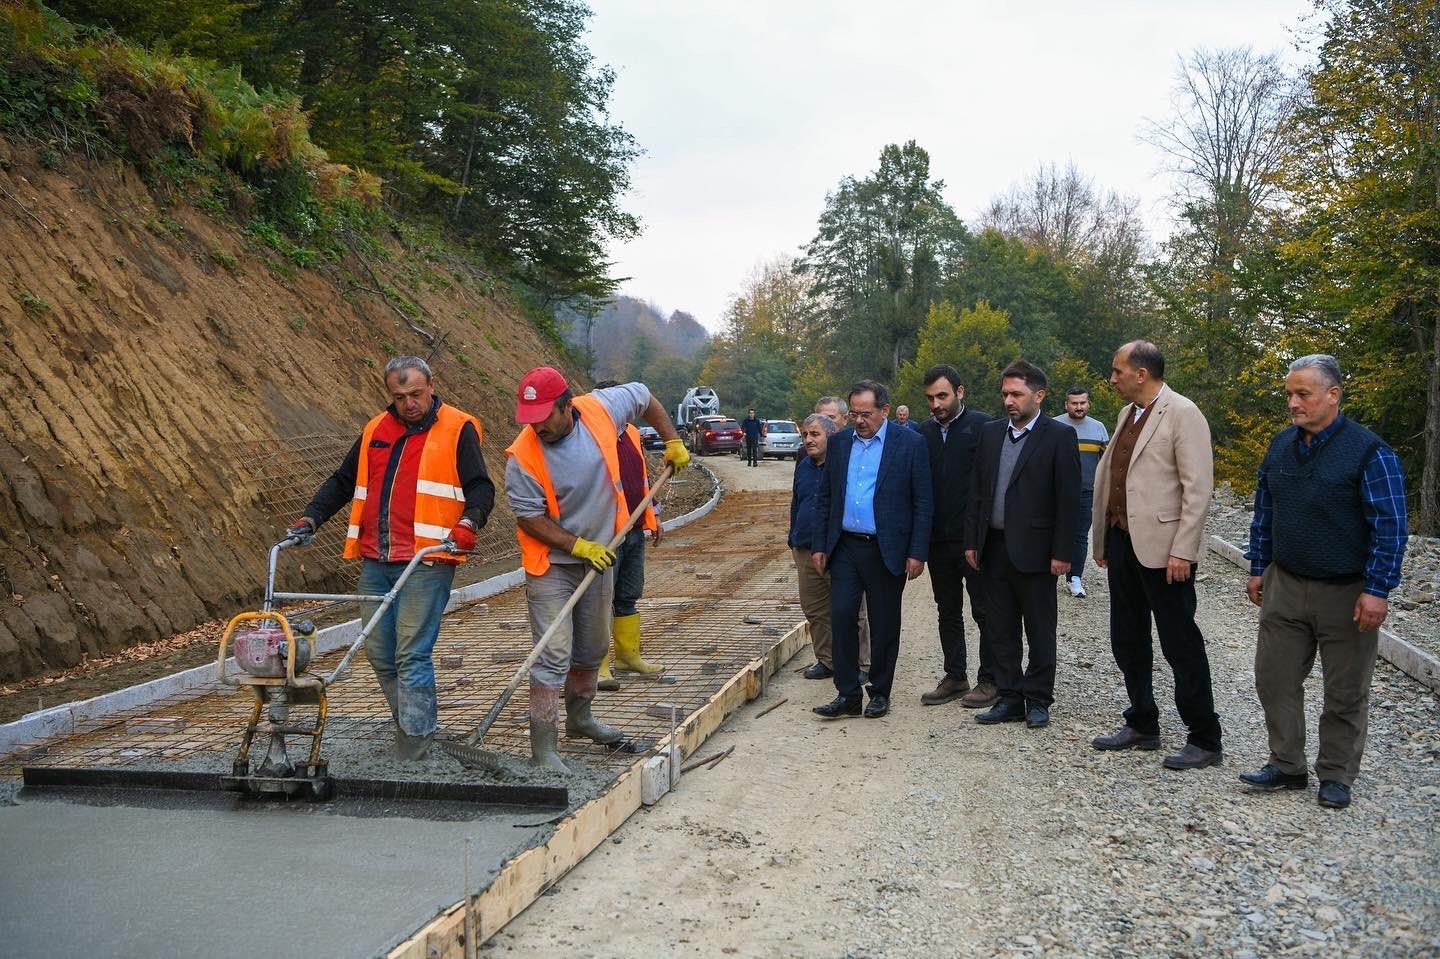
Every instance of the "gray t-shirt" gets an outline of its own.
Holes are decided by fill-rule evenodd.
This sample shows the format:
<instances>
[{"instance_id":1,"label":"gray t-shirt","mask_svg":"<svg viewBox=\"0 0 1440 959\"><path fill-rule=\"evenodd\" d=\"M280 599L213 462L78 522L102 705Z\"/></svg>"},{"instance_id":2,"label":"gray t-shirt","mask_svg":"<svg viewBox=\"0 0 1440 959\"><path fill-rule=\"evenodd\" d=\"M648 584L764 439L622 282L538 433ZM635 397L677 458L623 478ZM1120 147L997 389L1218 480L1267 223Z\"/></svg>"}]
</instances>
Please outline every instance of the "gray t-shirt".
<instances>
[{"instance_id":1,"label":"gray t-shirt","mask_svg":"<svg viewBox=\"0 0 1440 959\"><path fill-rule=\"evenodd\" d=\"M560 510L559 526L582 538L607 544L614 534L616 503L615 493L609 482L604 455L586 427L577 420L570 434L557 442L541 444ZM509 503L517 518L547 515L547 503L542 485L520 466L513 457L506 462L505 491ZM637 382L593 391L590 395L600 401L609 413L618 434L623 432L627 423L638 418L649 405L651 396L646 385ZM576 563L582 562L563 550L550 549L551 563Z\"/></svg>"},{"instance_id":2,"label":"gray t-shirt","mask_svg":"<svg viewBox=\"0 0 1440 959\"><path fill-rule=\"evenodd\" d=\"M1093 491L1095 473L1109 439L1108 431L1104 424L1098 420L1087 416L1078 423L1063 413L1052 418L1076 430L1081 466L1081 490Z\"/></svg>"}]
</instances>

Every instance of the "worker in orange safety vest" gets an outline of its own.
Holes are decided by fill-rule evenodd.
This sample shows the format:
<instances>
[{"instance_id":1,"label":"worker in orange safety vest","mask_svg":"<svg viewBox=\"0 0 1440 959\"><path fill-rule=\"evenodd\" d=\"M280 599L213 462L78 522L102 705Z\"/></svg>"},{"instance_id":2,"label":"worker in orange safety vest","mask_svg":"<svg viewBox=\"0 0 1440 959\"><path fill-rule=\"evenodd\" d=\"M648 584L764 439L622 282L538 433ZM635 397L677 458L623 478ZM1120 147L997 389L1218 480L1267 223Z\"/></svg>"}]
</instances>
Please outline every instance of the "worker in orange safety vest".
<instances>
[{"instance_id":1,"label":"worker in orange safety vest","mask_svg":"<svg viewBox=\"0 0 1440 959\"><path fill-rule=\"evenodd\" d=\"M325 482L288 532L307 543L317 527L347 504L350 508L344 558L362 560L358 592L380 598L388 593L418 551L450 540L460 550L471 550L493 507L495 491L481 455L481 421L438 398L429 364L417 356L399 356L387 362L383 379L392 404L370 421L338 469ZM366 637L366 654L396 723L395 752L401 759L418 760L427 754L437 726L437 697L432 653L457 566L466 557L437 552L416 568L375 630ZM362 609L365 620L374 612Z\"/></svg>"},{"instance_id":2,"label":"worker in orange safety vest","mask_svg":"<svg viewBox=\"0 0 1440 959\"><path fill-rule=\"evenodd\" d=\"M524 428L506 451L505 493L515 515L533 640L539 641L591 568L601 573L570 611L569 618L530 669L530 732L533 763L558 770L566 769L557 752L559 700L564 695L567 738L585 738L608 746L620 742L624 734L593 716L600 665L610 647L615 554L605 545L622 529L629 514L622 482L618 443L627 423L638 418L655 428L665 442L665 460L678 470L689 463L689 455L664 409L643 383L630 383L574 397L563 375L549 366L531 370L519 383L516 419Z\"/></svg>"}]
</instances>

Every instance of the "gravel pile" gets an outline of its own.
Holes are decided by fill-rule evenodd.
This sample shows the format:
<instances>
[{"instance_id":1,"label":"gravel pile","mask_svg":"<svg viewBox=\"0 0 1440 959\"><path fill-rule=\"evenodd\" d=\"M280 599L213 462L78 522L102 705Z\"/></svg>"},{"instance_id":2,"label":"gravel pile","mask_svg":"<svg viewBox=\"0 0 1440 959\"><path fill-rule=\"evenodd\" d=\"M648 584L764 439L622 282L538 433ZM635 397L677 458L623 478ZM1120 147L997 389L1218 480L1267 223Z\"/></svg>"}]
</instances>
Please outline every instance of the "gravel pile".
<instances>
[{"instance_id":1,"label":"gravel pile","mask_svg":"<svg viewBox=\"0 0 1440 959\"><path fill-rule=\"evenodd\" d=\"M1440 656L1440 562L1440 539L1412 535L1408 541L1400 586L1390 596L1390 610L1384 626L1392 632L1433 655ZM1248 543L1253 501L1233 493L1228 486L1217 487L1206 531L1244 549Z\"/></svg>"}]
</instances>

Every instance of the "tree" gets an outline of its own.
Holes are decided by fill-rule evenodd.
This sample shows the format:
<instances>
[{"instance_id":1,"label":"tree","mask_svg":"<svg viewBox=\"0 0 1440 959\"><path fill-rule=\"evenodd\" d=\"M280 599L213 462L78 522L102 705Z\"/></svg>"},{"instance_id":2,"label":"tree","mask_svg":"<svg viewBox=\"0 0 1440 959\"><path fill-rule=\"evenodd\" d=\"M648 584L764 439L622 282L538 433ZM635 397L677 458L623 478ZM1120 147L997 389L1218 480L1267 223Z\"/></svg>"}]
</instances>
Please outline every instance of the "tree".
<instances>
[{"instance_id":1,"label":"tree","mask_svg":"<svg viewBox=\"0 0 1440 959\"><path fill-rule=\"evenodd\" d=\"M984 303L1007 315L1010 335L1023 347L1025 356L1043 367L1063 352L1062 340L1068 331L1083 329L1075 289L1064 267L1039 248L1019 238L1006 236L992 229L968 236L961 246L944 289L945 298L964 308Z\"/></svg>"},{"instance_id":2,"label":"tree","mask_svg":"<svg viewBox=\"0 0 1440 959\"><path fill-rule=\"evenodd\" d=\"M1280 268L1301 273L1308 281L1294 291L1309 324L1309 337L1324 342L1350 369L1346 404L1390 438L1411 464L1420 461L1418 533L1440 534L1440 270L1440 1L1423 0L1319 0L1317 7L1331 16L1322 31L1317 67L1307 77L1308 95L1291 128L1292 157L1277 177L1296 207L1296 237L1281 246ZM1416 384L1423 384L1423 403L1415 403ZM1417 458L1414 437L1424 436Z\"/></svg>"},{"instance_id":3,"label":"tree","mask_svg":"<svg viewBox=\"0 0 1440 959\"><path fill-rule=\"evenodd\" d=\"M916 355L902 366L895 393L898 402L905 402L913 407L924 408L923 375L930 366L943 363L956 367L967 390L967 402L982 408L993 408L999 392L1000 373L1006 365L1021 355L1021 346L1011 335L1009 315L982 300L973 307L958 311L949 300L942 300L931 306L919 333Z\"/></svg>"},{"instance_id":4,"label":"tree","mask_svg":"<svg viewBox=\"0 0 1440 959\"><path fill-rule=\"evenodd\" d=\"M1284 128L1295 106L1294 85L1275 54L1256 54L1249 47L1224 50L1198 49L1180 62L1172 95L1173 115L1162 121L1148 121L1143 138L1168 156L1177 184L1176 202L1187 234L1172 251L1193 306L1182 324L1193 331L1208 369L1227 371L1236 344L1245 338L1244 317L1236 315L1237 274L1269 207L1279 199L1275 176L1284 156Z\"/></svg>"},{"instance_id":5,"label":"tree","mask_svg":"<svg viewBox=\"0 0 1440 959\"><path fill-rule=\"evenodd\" d=\"M864 344L863 352L845 356L847 375L893 377L914 345L914 338L932 300L939 297L943 263L948 262L965 229L943 198L944 181L930 179L930 155L913 140L901 146L887 145L881 153L877 170L861 181L847 177L828 197L815 234L798 268L811 282L810 292L824 312L823 330L835 341Z\"/></svg>"}]
</instances>

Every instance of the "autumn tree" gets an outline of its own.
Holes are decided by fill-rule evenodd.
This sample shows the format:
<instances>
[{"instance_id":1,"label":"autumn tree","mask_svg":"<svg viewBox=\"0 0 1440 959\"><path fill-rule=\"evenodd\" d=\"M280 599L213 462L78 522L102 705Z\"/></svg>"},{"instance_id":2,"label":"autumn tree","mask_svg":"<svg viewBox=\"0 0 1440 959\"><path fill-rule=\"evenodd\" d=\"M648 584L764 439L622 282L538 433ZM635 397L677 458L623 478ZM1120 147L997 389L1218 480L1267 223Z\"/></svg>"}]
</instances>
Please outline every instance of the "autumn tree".
<instances>
[{"instance_id":1,"label":"autumn tree","mask_svg":"<svg viewBox=\"0 0 1440 959\"><path fill-rule=\"evenodd\" d=\"M1252 254L1268 245L1271 216L1281 197L1275 176L1285 158L1285 127L1295 107L1295 86L1276 55L1241 49L1197 50L1180 61L1172 94L1173 114L1147 123L1143 137L1163 153L1175 178L1180 229L1169 239L1152 271L1155 291L1169 317L1169 335L1154 338L1168 341L1176 369L1189 369L1199 381L1199 398L1221 404L1235 399L1226 388L1257 350L1259 304L1248 295Z\"/></svg>"},{"instance_id":2,"label":"autumn tree","mask_svg":"<svg viewBox=\"0 0 1440 959\"><path fill-rule=\"evenodd\" d=\"M932 300L938 298L943 276L942 265L950 259L954 245L964 234L963 226L943 197L944 181L930 178L930 155L913 140L902 145L888 144L881 152L877 169L863 179L846 178L826 200L815 237L810 241L798 269L810 280L810 292L823 309L825 330L841 348L837 356L850 379L869 374L892 379L915 344L915 336Z\"/></svg>"},{"instance_id":3,"label":"autumn tree","mask_svg":"<svg viewBox=\"0 0 1440 959\"><path fill-rule=\"evenodd\" d=\"M932 305L919 332L916 355L903 365L896 386L896 402L905 402L918 410L926 408L923 390L923 374L933 365L944 363L956 368L967 391L967 403L989 410L998 408L1000 373L1008 363L1022 355L1021 345L1012 335L1009 315L983 301L970 308L959 310L947 299Z\"/></svg>"},{"instance_id":4,"label":"autumn tree","mask_svg":"<svg viewBox=\"0 0 1440 959\"><path fill-rule=\"evenodd\" d=\"M1388 438L1419 476L1417 532L1440 534L1440 279L1440 1L1425 0L1320 0L1316 7L1330 16L1321 32L1316 68L1307 76L1307 95L1290 128L1292 157L1276 172L1296 209L1296 237L1282 246L1278 272L1305 278L1291 290L1304 315L1305 343L1335 354L1348 369L1347 407Z\"/></svg>"}]
</instances>

